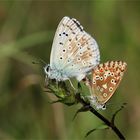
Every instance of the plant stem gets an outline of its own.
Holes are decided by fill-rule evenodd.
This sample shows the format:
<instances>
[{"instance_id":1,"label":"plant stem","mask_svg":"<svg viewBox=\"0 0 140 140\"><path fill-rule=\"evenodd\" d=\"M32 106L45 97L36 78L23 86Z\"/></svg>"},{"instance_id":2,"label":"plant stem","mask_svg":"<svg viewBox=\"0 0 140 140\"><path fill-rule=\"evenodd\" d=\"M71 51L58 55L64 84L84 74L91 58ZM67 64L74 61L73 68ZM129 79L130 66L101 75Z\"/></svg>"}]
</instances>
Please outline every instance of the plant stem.
<instances>
[{"instance_id":1,"label":"plant stem","mask_svg":"<svg viewBox=\"0 0 140 140\"><path fill-rule=\"evenodd\" d=\"M110 127L119 138L121 140L125 140L125 138L118 128L117 128L113 122L111 122L102 115L99 113L92 107L88 104L82 99L81 98L79 94L77 94L76 97L79 102L84 106L89 106L89 111L99 118L101 120L109 127Z\"/></svg>"}]
</instances>

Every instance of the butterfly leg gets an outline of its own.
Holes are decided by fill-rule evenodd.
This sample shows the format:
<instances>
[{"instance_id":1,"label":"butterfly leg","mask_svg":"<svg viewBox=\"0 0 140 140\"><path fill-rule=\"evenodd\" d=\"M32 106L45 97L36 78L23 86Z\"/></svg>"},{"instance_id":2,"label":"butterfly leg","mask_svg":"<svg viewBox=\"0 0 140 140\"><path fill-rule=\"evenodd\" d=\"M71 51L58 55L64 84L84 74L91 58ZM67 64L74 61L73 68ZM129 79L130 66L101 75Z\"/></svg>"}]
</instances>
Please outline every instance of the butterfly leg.
<instances>
[{"instance_id":1,"label":"butterfly leg","mask_svg":"<svg viewBox=\"0 0 140 140\"><path fill-rule=\"evenodd\" d=\"M75 91L76 89L73 85L70 79L68 79L70 83L70 84Z\"/></svg>"}]
</instances>

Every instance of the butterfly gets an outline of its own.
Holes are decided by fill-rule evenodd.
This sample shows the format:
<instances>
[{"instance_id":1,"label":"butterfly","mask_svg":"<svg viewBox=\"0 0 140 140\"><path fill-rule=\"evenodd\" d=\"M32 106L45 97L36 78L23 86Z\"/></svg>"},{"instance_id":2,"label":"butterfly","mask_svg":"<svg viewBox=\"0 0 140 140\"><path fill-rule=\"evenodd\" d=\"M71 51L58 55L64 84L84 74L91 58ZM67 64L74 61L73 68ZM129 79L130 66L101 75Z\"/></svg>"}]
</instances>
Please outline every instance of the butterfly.
<instances>
[{"instance_id":1,"label":"butterfly","mask_svg":"<svg viewBox=\"0 0 140 140\"><path fill-rule=\"evenodd\" d=\"M119 85L121 81L127 66L126 62L120 61L108 61L108 62L101 64L97 65L92 71L92 79L90 83L89 82L90 86L91 96L90 100L92 105L96 106L97 109L101 109L100 108L104 109L105 105L112 96Z\"/></svg>"},{"instance_id":2,"label":"butterfly","mask_svg":"<svg viewBox=\"0 0 140 140\"><path fill-rule=\"evenodd\" d=\"M73 18L67 17L63 17L58 26L55 34L52 46L51 54L50 59L50 64L49 64L44 67L44 71L45 71L47 77L51 79L56 79L56 81L64 81L72 77L74 77L79 81L81 81L89 71L99 64L100 59L100 55L98 46L96 42L89 34L85 32L83 28L77 20Z\"/></svg>"}]
</instances>

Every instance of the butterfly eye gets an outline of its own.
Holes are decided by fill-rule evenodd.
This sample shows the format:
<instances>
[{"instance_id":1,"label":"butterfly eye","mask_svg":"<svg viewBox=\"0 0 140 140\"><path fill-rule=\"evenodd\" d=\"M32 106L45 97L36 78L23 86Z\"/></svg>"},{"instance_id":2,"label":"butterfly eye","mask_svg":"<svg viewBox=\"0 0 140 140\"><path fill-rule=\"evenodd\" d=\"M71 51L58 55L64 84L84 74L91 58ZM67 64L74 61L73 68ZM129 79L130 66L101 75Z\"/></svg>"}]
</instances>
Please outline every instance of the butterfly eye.
<instances>
[{"instance_id":1,"label":"butterfly eye","mask_svg":"<svg viewBox=\"0 0 140 140\"><path fill-rule=\"evenodd\" d=\"M50 67L49 65L46 69L47 73L48 72Z\"/></svg>"},{"instance_id":2,"label":"butterfly eye","mask_svg":"<svg viewBox=\"0 0 140 140\"><path fill-rule=\"evenodd\" d=\"M49 72L50 68L50 65L48 65L44 68L45 72Z\"/></svg>"}]
</instances>

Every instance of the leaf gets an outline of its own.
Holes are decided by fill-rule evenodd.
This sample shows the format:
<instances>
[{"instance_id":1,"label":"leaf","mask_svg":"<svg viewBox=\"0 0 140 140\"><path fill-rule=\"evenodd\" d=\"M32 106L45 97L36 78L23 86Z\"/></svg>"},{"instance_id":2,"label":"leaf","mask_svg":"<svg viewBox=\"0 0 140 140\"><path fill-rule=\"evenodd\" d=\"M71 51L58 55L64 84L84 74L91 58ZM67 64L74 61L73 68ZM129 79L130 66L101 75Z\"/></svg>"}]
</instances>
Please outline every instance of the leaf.
<instances>
[{"instance_id":1,"label":"leaf","mask_svg":"<svg viewBox=\"0 0 140 140\"><path fill-rule=\"evenodd\" d=\"M114 126L115 119L117 114L125 107L127 103L123 103L121 107L117 110L115 112L112 117L112 120L111 121Z\"/></svg>"},{"instance_id":2,"label":"leaf","mask_svg":"<svg viewBox=\"0 0 140 140\"><path fill-rule=\"evenodd\" d=\"M109 127L107 125L103 124L99 126L98 127L91 130L86 133L85 137L89 136L91 133L97 130L100 130L109 129Z\"/></svg>"},{"instance_id":3,"label":"leaf","mask_svg":"<svg viewBox=\"0 0 140 140\"><path fill-rule=\"evenodd\" d=\"M35 34L34 33L30 35L26 36L25 37L18 40L17 41L5 44L2 47L1 45L0 58L10 57L13 56L11 57L17 56L14 54L17 54L23 50L23 49L32 47L37 45L38 44L45 43L49 41L50 41L52 33L52 31L48 31L50 32L39 32Z\"/></svg>"}]
</instances>

